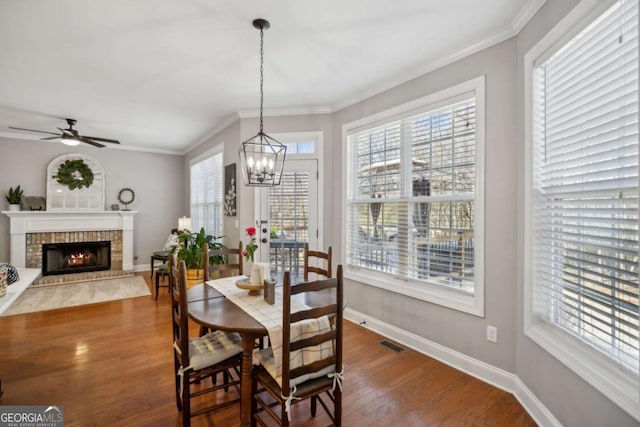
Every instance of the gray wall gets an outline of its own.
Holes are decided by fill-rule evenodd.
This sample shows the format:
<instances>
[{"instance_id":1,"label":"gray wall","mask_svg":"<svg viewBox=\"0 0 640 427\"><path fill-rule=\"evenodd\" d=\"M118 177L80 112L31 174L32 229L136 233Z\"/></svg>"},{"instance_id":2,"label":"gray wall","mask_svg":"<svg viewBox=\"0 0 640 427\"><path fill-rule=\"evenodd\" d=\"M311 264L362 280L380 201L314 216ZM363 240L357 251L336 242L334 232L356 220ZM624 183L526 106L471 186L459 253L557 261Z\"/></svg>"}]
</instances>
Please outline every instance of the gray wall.
<instances>
[{"instance_id":1,"label":"gray wall","mask_svg":"<svg viewBox=\"0 0 640 427\"><path fill-rule=\"evenodd\" d=\"M516 363L516 374L564 426L639 426L638 422L528 338L523 334L524 302L523 250L524 240L524 175L520 172L517 176L518 184L518 242L517 297L515 301L517 306ZM536 15L517 36L517 60L518 154L517 163L519 172L524 170L524 71L523 67L524 55L578 3L578 0L548 0Z\"/></svg>"},{"instance_id":2,"label":"gray wall","mask_svg":"<svg viewBox=\"0 0 640 427\"><path fill-rule=\"evenodd\" d=\"M224 165L236 162L237 198L237 217L225 217L225 245L235 246L240 239L245 244L249 241L244 231L248 226L253 225L255 213L255 189L243 185L238 152L241 142L250 138L256 134L259 128L259 121L255 118L246 118L237 120L220 132L186 154L184 163L185 169L185 186L188 190L190 184L189 171L189 162L196 157L224 142ZM331 151L333 147L332 136L332 117L328 114L269 117L264 117L264 130L268 134L291 132L304 132L321 131L324 135L324 170L320 179L324 179L325 191L325 199L323 204L330 203L333 196L328 195L328 191L333 185L333 164L326 159L332 159ZM325 225L322 229L329 229L326 224L330 224L333 219L330 212L325 211L324 221ZM337 243L327 242L330 237L325 231L324 246ZM186 204L190 203L187 195Z\"/></svg>"},{"instance_id":3,"label":"gray wall","mask_svg":"<svg viewBox=\"0 0 640 427\"><path fill-rule=\"evenodd\" d=\"M135 200L128 208L139 211L134 220L134 264L148 265L151 253L162 248L171 229L177 227L177 218L183 214L184 199L184 169L182 156L129 151L105 148L99 149L87 146L69 147L59 143L0 138L0 194L5 195L9 188L20 184L27 196L46 196L46 167L56 157L63 154L76 152L88 155L97 160L104 168L106 177L105 196L107 206L117 202L117 194L124 186L133 189L135 193ZM0 214L0 261L9 261L9 217ZM3 196L0 200L0 210L6 210L8 205Z\"/></svg>"},{"instance_id":4,"label":"gray wall","mask_svg":"<svg viewBox=\"0 0 640 427\"><path fill-rule=\"evenodd\" d=\"M486 75L486 137L485 252L485 319L352 281L344 288L351 308L510 372L515 372L515 289L516 207L516 88L515 39L510 39L342 110L334 114L334 138L336 142L332 157L336 182L333 188L334 194L341 194L342 175L341 168L342 161L341 140L342 125L438 91L482 75ZM334 241L340 241L340 222L342 217L343 203L334 203ZM498 327L498 344L486 341L486 325Z\"/></svg>"}]
</instances>

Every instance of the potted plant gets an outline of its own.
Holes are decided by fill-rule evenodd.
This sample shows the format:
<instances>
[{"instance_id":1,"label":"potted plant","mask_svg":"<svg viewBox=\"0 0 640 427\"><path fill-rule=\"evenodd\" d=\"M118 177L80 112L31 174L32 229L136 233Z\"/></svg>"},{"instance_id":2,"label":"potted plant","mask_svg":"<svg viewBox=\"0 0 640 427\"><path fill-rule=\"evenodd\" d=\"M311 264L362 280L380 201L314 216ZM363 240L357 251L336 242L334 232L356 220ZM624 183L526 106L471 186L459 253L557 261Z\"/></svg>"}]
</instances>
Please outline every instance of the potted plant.
<instances>
[{"instance_id":1,"label":"potted plant","mask_svg":"<svg viewBox=\"0 0 640 427\"><path fill-rule=\"evenodd\" d=\"M6 198L9 203L9 211L20 211L20 202L23 194L23 190L21 188L19 184L16 188L10 187L8 194L7 193Z\"/></svg>"},{"instance_id":2,"label":"potted plant","mask_svg":"<svg viewBox=\"0 0 640 427\"><path fill-rule=\"evenodd\" d=\"M179 261L184 259L187 270L188 287L204 281L203 273L204 271L203 254L204 246L208 245L210 249L220 249L225 247L217 240L224 236L218 237L206 234L203 227L199 232L191 232L188 230L183 230L178 236L176 245L171 248L170 254L176 253ZM226 262L223 257L219 256L212 256L209 261L210 264L222 264Z\"/></svg>"}]
</instances>

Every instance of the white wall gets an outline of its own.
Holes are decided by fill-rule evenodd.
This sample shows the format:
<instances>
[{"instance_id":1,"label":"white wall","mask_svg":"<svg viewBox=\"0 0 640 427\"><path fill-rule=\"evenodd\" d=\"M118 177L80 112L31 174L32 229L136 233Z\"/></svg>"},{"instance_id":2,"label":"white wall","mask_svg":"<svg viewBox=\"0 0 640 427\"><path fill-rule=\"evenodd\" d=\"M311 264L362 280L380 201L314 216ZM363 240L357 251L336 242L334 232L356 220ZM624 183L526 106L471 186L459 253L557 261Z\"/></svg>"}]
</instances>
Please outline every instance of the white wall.
<instances>
[{"instance_id":1,"label":"white wall","mask_svg":"<svg viewBox=\"0 0 640 427\"><path fill-rule=\"evenodd\" d=\"M0 194L4 196L10 187L21 185L25 196L46 196L46 169L51 160L62 154L76 152L88 155L96 159L104 167L106 177L105 196L107 207L116 202L119 190L126 187L133 189L135 193L135 200L128 208L139 211L134 220L135 227L134 236L134 264L143 268L149 264L151 253L162 248L171 229L177 227L177 218L183 213L184 199L184 177L182 156L148 153L105 148L101 149L87 146L70 147L51 141L46 142L0 138ZM0 214L0 261L9 261L9 217ZM0 200L0 210L6 210L8 204L3 196Z\"/></svg>"}]
</instances>

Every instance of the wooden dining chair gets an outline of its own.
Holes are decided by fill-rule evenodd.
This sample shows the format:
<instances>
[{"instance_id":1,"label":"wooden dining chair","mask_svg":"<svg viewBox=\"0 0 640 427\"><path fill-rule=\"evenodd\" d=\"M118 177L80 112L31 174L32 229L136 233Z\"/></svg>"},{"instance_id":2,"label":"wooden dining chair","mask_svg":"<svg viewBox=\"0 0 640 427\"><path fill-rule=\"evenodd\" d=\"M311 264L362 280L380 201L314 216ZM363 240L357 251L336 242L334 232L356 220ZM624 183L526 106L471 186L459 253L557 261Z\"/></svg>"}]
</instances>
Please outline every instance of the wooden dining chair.
<instances>
[{"instance_id":1,"label":"wooden dining chair","mask_svg":"<svg viewBox=\"0 0 640 427\"><path fill-rule=\"evenodd\" d=\"M217 331L195 338L189 338L187 302L187 288L186 267L184 261L177 262L176 255L172 254L170 262L171 266L171 276L172 314L176 401L178 410L182 412L182 426L190 426L191 418L195 416L217 410L236 403L240 401L240 373L242 346L240 336L236 333ZM237 396L228 398L219 403L211 403L218 401L214 398L200 399L197 409L191 409L191 398L223 389L227 392L230 387L235 387ZM211 386L207 386L203 380L209 377L216 378L218 373L223 373L223 379L222 383L213 382Z\"/></svg>"},{"instance_id":2,"label":"wooden dining chair","mask_svg":"<svg viewBox=\"0 0 640 427\"><path fill-rule=\"evenodd\" d=\"M203 260L211 260L208 262L203 262L203 276L205 281L217 278L243 274L242 241L240 241L237 248L210 249L206 244L203 249ZM210 328L200 326L200 336L210 332Z\"/></svg>"},{"instance_id":3,"label":"wooden dining chair","mask_svg":"<svg viewBox=\"0 0 640 427\"><path fill-rule=\"evenodd\" d=\"M315 418L318 401L336 426L341 426L343 372L342 368L343 314L343 272L340 264L335 278L302 283L292 287L289 272L285 272L283 288L283 307L281 375L276 371L272 347L258 352L260 364L255 367L252 373L252 380L254 395L251 402L251 426L267 425L263 416L268 415L281 426L289 427L291 415L291 406L307 399L311 399L311 416ZM333 298L322 297L318 299L326 302L303 311L291 312L291 299L294 295L319 292L323 294L329 291L335 293ZM328 407L333 404L333 411Z\"/></svg>"},{"instance_id":4,"label":"wooden dining chair","mask_svg":"<svg viewBox=\"0 0 640 427\"><path fill-rule=\"evenodd\" d=\"M203 250L203 260L215 260L214 264L204 262L204 276L206 281L212 278L226 277L234 275L243 275L242 242L240 241L237 248L210 249L206 244Z\"/></svg>"},{"instance_id":5,"label":"wooden dining chair","mask_svg":"<svg viewBox=\"0 0 640 427\"><path fill-rule=\"evenodd\" d=\"M315 251L309 250L308 242L304 244L304 280L309 281L309 273L315 273L323 276L326 278L330 278L332 274L332 247L329 245L327 252ZM310 258L316 258L314 265L313 266L310 262ZM324 261L326 268L322 268L319 264Z\"/></svg>"}]
</instances>

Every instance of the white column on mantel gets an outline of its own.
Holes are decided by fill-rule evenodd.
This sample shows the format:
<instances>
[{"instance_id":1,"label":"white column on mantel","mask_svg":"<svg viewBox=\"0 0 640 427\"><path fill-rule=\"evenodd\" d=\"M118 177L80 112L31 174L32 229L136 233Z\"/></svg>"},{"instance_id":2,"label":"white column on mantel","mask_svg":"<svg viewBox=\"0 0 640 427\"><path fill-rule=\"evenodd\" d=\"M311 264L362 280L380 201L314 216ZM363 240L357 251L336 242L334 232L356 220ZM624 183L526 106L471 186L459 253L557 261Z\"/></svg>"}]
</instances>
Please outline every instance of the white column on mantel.
<instances>
[{"instance_id":1,"label":"white column on mantel","mask_svg":"<svg viewBox=\"0 0 640 427\"><path fill-rule=\"evenodd\" d=\"M26 265L26 234L31 233L54 232L122 230L123 244L123 270L133 270L133 241L134 223L133 218L138 211L1 211L10 218L10 264L23 269Z\"/></svg>"}]
</instances>

